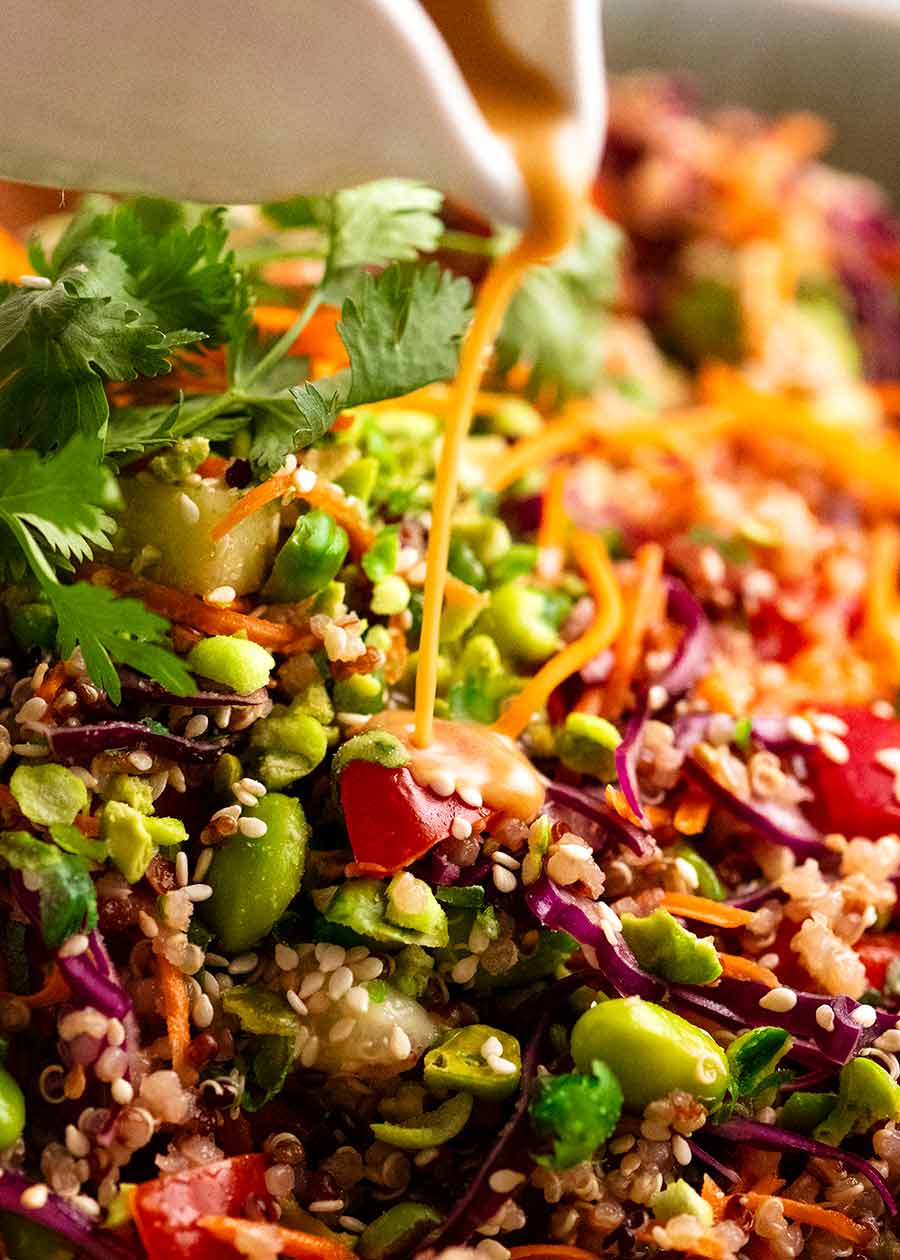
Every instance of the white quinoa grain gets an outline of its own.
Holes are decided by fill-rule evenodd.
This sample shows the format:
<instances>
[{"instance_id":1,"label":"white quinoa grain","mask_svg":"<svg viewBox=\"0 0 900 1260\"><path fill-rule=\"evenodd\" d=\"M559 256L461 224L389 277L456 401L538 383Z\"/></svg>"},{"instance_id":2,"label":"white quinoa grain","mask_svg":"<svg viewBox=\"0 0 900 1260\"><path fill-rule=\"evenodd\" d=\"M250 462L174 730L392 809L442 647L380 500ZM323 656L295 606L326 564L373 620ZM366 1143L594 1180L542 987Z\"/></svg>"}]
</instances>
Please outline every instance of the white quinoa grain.
<instances>
[{"instance_id":1,"label":"white quinoa grain","mask_svg":"<svg viewBox=\"0 0 900 1260\"><path fill-rule=\"evenodd\" d=\"M510 893L516 889L517 881L515 874L501 866L494 865L492 869L492 876L493 882L497 890L503 893Z\"/></svg>"}]
</instances>

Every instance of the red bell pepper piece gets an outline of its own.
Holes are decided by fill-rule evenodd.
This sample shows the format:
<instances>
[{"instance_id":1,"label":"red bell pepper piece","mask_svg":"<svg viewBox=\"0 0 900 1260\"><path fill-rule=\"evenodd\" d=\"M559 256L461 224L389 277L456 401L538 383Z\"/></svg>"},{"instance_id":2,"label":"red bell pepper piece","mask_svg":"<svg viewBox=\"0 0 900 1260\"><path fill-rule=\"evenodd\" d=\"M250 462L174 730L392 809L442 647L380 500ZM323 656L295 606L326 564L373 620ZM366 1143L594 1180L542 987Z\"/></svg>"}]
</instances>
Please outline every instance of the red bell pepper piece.
<instances>
[{"instance_id":1,"label":"red bell pepper piece","mask_svg":"<svg viewBox=\"0 0 900 1260\"><path fill-rule=\"evenodd\" d=\"M823 831L875 838L885 834L900 832L900 806L894 794L894 775L875 761L875 754L885 748L900 748L900 720L875 716L869 709L837 705L826 710L842 719L849 727L842 739L850 754L845 764L832 760L818 748L810 748L806 754L811 786L816 798L808 805L809 817Z\"/></svg>"},{"instance_id":2,"label":"red bell pepper piece","mask_svg":"<svg viewBox=\"0 0 900 1260\"><path fill-rule=\"evenodd\" d=\"M236 1260L237 1254L230 1243L217 1240L196 1224L201 1217L215 1215L243 1217L247 1200L252 1197L268 1206L272 1201L265 1184L266 1160L259 1154L237 1156L161 1177L138 1186L133 1195L133 1212L139 1235L150 1260Z\"/></svg>"},{"instance_id":3,"label":"red bell pepper piece","mask_svg":"<svg viewBox=\"0 0 900 1260\"><path fill-rule=\"evenodd\" d=\"M859 940L854 947L855 951L865 967L868 980L871 986L876 989L882 989L885 983L887 970L890 965L900 957L900 932L886 932L866 935Z\"/></svg>"},{"instance_id":4,"label":"red bell pepper piece","mask_svg":"<svg viewBox=\"0 0 900 1260\"><path fill-rule=\"evenodd\" d=\"M359 759L349 761L341 771L339 783L340 797L351 844L359 873L386 874L402 869L450 836L450 827L455 818L464 818L474 826L481 824L493 813L489 808L469 806L455 793L445 798L418 784L407 767L388 768L374 762Z\"/></svg>"}]
</instances>

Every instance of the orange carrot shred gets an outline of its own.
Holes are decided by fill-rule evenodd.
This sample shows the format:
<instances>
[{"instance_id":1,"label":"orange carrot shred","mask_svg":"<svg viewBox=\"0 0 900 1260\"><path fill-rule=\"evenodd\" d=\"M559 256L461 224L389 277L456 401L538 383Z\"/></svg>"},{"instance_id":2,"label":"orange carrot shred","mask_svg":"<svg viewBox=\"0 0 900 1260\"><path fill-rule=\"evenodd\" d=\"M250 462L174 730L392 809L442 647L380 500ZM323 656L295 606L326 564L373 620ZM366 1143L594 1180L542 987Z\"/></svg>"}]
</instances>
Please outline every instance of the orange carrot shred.
<instances>
[{"instance_id":1,"label":"orange carrot shred","mask_svg":"<svg viewBox=\"0 0 900 1260\"><path fill-rule=\"evenodd\" d=\"M317 358L328 358L340 367L347 363L347 352L337 330L337 322L340 317L339 309L330 305L323 305L317 308L291 347L289 354ZM291 307L271 305L259 305L254 310L254 322L261 331L275 335L283 334L292 326L299 312Z\"/></svg>"},{"instance_id":2,"label":"orange carrot shred","mask_svg":"<svg viewBox=\"0 0 900 1260\"><path fill-rule=\"evenodd\" d=\"M538 537L538 573L544 580L551 581L558 577L564 563L567 520L564 497L569 470L564 464L551 468L544 493Z\"/></svg>"},{"instance_id":3,"label":"orange carrot shred","mask_svg":"<svg viewBox=\"0 0 900 1260\"><path fill-rule=\"evenodd\" d=\"M524 730L534 713L543 707L553 690L600 652L611 644L620 630L622 619L622 600L618 583L604 544L600 537L578 530L573 533L572 544L576 559L588 583L595 605L594 619L586 632L545 663L506 707L492 728L511 737L518 735Z\"/></svg>"},{"instance_id":4,"label":"orange carrot shred","mask_svg":"<svg viewBox=\"0 0 900 1260\"><path fill-rule=\"evenodd\" d=\"M7 229L0 226L0 280L18 282L20 276L29 272L30 268L27 252L23 245Z\"/></svg>"},{"instance_id":5,"label":"orange carrot shred","mask_svg":"<svg viewBox=\"0 0 900 1260\"><path fill-rule=\"evenodd\" d=\"M216 1239L233 1246L242 1254L250 1254L251 1245L254 1255L258 1251L270 1254L277 1253L300 1260L353 1260L353 1253L334 1240L265 1222L217 1215L209 1215L198 1218L197 1226ZM248 1244L242 1248L238 1246L239 1240Z\"/></svg>"},{"instance_id":6,"label":"orange carrot shred","mask_svg":"<svg viewBox=\"0 0 900 1260\"><path fill-rule=\"evenodd\" d=\"M65 665L61 662L57 662L46 674L40 686L36 689L35 694L49 704L53 701L65 683L66 675Z\"/></svg>"},{"instance_id":7,"label":"orange carrot shred","mask_svg":"<svg viewBox=\"0 0 900 1260\"><path fill-rule=\"evenodd\" d=\"M464 608L486 607L490 600L490 596L485 592L480 591L448 572L445 582L445 603Z\"/></svg>"},{"instance_id":8,"label":"orange carrot shred","mask_svg":"<svg viewBox=\"0 0 900 1260\"><path fill-rule=\"evenodd\" d=\"M671 892L664 892L661 905L673 914L727 929L745 926L753 917L752 912L692 894Z\"/></svg>"},{"instance_id":9,"label":"orange carrot shred","mask_svg":"<svg viewBox=\"0 0 900 1260\"><path fill-rule=\"evenodd\" d=\"M156 959L159 981L163 999L165 1018L173 1067L183 1084L192 1084L197 1075L187 1059L187 1052L190 1041L189 1010L189 1000L184 974L161 953Z\"/></svg>"},{"instance_id":10,"label":"orange carrot shred","mask_svg":"<svg viewBox=\"0 0 900 1260\"><path fill-rule=\"evenodd\" d=\"M29 995L6 993L0 993L0 1000L14 999L31 1009L39 1009L57 1005L69 999L71 995L69 987L57 965L55 963L40 989L34 993Z\"/></svg>"},{"instance_id":11,"label":"orange carrot shred","mask_svg":"<svg viewBox=\"0 0 900 1260\"><path fill-rule=\"evenodd\" d=\"M546 1244L537 1243L520 1245L510 1249L510 1260L596 1260L596 1253L575 1246L559 1244Z\"/></svg>"},{"instance_id":12,"label":"orange carrot shred","mask_svg":"<svg viewBox=\"0 0 900 1260\"><path fill-rule=\"evenodd\" d=\"M693 836L702 833L707 823L711 808L709 800L704 797L689 790L679 803L675 811L673 822L674 827L680 834Z\"/></svg>"},{"instance_id":13,"label":"orange carrot shred","mask_svg":"<svg viewBox=\"0 0 900 1260\"><path fill-rule=\"evenodd\" d=\"M754 980L771 989L779 986L779 979L772 970L751 959L724 953L718 953L724 976L740 979Z\"/></svg>"},{"instance_id":14,"label":"orange carrot shred","mask_svg":"<svg viewBox=\"0 0 900 1260\"><path fill-rule=\"evenodd\" d=\"M604 690L603 714L613 720L620 715L625 705L633 676L641 658L641 650L646 633L664 606L663 588L661 583L664 555L663 550L657 543L646 543L635 553L636 584L625 596L625 615L623 629L616 642L614 664Z\"/></svg>"},{"instance_id":15,"label":"orange carrot shred","mask_svg":"<svg viewBox=\"0 0 900 1260\"><path fill-rule=\"evenodd\" d=\"M782 1197L750 1192L741 1196L749 1208L755 1210L760 1207L771 1197L778 1197L785 1216L798 1222L816 1227L853 1243L858 1246L865 1246L872 1240L871 1231L868 1227L852 1220L842 1212L817 1204L804 1202Z\"/></svg>"},{"instance_id":16,"label":"orange carrot shred","mask_svg":"<svg viewBox=\"0 0 900 1260\"><path fill-rule=\"evenodd\" d=\"M540 431L521 439L504 452L502 460L487 481L487 488L497 492L504 490L525 473L562 455L579 451L591 442L597 432L597 425L588 419L563 415L546 423Z\"/></svg>"},{"instance_id":17,"label":"orange carrot shred","mask_svg":"<svg viewBox=\"0 0 900 1260\"><path fill-rule=\"evenodd\" d=\"M99 835L100 827L100 821L99 817L82 814L78 814L74 820L74 824L86 837L95 837Z\"/></svg>"},{"instance_id":18,"label":"orange carrot shred","mask_svg":"<svg viewBox=\"0 0 900 1260\"><path fill-rule=\"evenodd\" d=\"M717 1185L708 1174L704 1174L701 1192L701 1196L713 1210L714 1221L719 1221L722 1217L728 1201L728 1196Z\"/></svg>"}]
</instances>

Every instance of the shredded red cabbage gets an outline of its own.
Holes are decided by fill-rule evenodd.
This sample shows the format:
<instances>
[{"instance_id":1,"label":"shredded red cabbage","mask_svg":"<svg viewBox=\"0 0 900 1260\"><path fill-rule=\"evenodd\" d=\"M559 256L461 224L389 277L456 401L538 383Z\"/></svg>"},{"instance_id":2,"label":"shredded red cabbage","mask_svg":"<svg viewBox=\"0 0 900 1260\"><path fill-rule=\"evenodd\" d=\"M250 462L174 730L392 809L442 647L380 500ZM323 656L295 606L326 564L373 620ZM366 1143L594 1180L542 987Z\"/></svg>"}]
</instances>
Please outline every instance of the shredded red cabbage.
<instances>
[{"instance_id":1,"label":"shredded red cabbage","mask_svg":"<svg viewBox=\"0 0 900 1260\"><path fill-rule=\"evenodd\" d=\"M716 1125L707 1125L703 1131L704 1135L740 1144L750 1144L781 1151L799 1151L811 1156L842 1162L867 1178L882 1199L891 1217L897 1214L897 1205L885 1181L869 1161L858 1155L799 1134L751 1120L735 1118Z\"/></svg>"},{"instance_id":2,"label":"shredded red cabbage","mask_svg":"<svg viewBox=\"0 0 900 1260\"><path fill-rule=\"evenodd\" d=\"M210 764L215 762L232 740L227 736L214 740L204 741L156 731L138 722L112 721L76 727L57 727L48 729L47 736L52 753L64 760L86 761L100 752L112 749L129 749L146 750L182 764Z\"/></svg>"},{"instance_id":3,"label":"shredded red cabbage","mask_svg":"<svg viewBox=\"0 0 900 1260\"><path fill-rule=\"evenodd\" d=\"M655 843L652 837L608 807L601 797L586 789L551 780L546 787L546 799L578 814L597 825L597 833L592 836L584 836L597 850L607 841L609 833L639 856L646 856L654 850Z\"/></svg>"},{"instance_id":4,"label":"shredded red cabbage","mask_svg":"<svg viewBox=\"0 0 900 1260\"><path fill-rule=\"evenodd\" d=\"M640 793L637 780L637 763L640 752L644 728L649 712L648 694L646 690L638 698L633 712L627 724L621 741L615 750L614 759L619 786L630 809L643 828L649 829L649 821L640 798Z\"/></svg>"},{"instance_id":5,"label":"shredded red cabbage","mask_svg":"<svg viewBox=\"0 0 900 1260\"><path fill-rule=\"evenodd\" d=\"M101 974L88 958L87 953L71 957L58 957L58 964L67 981L74 997L80 1004L92 1006L108 1016L113 1016L120 1019L131 1009L130 1001L122 988Z\"/></svg>"},{"instance_id":6,"label":"shredded red cabbage","mask_svg":"<svg viewBox=\"0 0 900 1260\"><path fill-rule=\"evenodd\" d=\"M194 708L214 708L222 706L246 707L258 704L265 700L268 693L264 687L254 692L245 694L204 686L190 696L183 696L168 691L158 683L130 669L121 666L118 670L121 685L122 697L133 700Z\"/></svg>"},{"instance_id":7,"label":"shredded red cabbage","mask_svg":"<svg viewBox=\"0 0 900 1260\"><path fill-rule=\"evenodd\" d=\"M768 901L776 900L782 902L787 900L787 894L779 887L775 885L765 885L750 892L729 898L727 904L736 908L754 911L758 909Z\"/></svg>"},{"instance_id":8,"label":"shredded red cabbage","mask_svg":"<svg viewBox=\"0 0 900 1260\"><path fill-rule=\"evenodd\" d=\"M727 1182L734 1184L740 1180L738 1173L718 1160L707 1151L692 1137L688 1137L686 1140L691 1151L698 1161L706 1165L716 1172Z\"/></svg>"},{"instance_id":9,"label":"shredded red cabbage","mask_svg":"<svg viewBox=\"0 0 900 1260\"><path fill-rule=\"evenodd\" d=\"M16 1170L5 1169L0 1176L0 1210L25 1217L38 1223L73 1243L81 1255L92 1260L134 1260L134 1248L112 1233L99 1227L67 1200L50 1191L43 1207L36 1209L27 1209L22 1206L21 1195L34 1183Z\"/></svg>"}]
</instances>

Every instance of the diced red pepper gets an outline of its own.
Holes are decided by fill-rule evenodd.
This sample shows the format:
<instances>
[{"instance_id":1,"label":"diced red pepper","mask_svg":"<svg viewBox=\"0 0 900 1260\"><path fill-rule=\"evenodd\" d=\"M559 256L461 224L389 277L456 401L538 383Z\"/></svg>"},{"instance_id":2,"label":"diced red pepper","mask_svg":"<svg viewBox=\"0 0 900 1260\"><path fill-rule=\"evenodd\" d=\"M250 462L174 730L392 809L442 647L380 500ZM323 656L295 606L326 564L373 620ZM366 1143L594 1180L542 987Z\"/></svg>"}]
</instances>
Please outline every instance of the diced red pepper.
<instances>
[{"instance_id":1,"label":"diced red pepper","mask_svg":"<svg viewBox=\"0 0 900 1260\"><path fill-rule=\"evenodd\" d=\"M891 963L900 958L900 932L886 932L865 935L854 946L855 951L865 967L868 980L873 988L882 989L885 983L887 970Z\"/></svg>"},{"instance_id":2,"label":"diced red pepper","mask_svg":"<svg viewBox=\"0 0 900 1260\"><path fill-rule=\"evenodd\" d=\"M822 831L874 838L886 834L900 832L900 806L894 794L895 776L875 761L875 754L886 748L900 749L900 720L875 716L869 709L846 706L831 706L827 711L843 719L848 728L846 735L840 737L850 754L845 763L833 760L818 748L810 748L807 755L811 787L816 796L808 808L809 816Z\"/></svg>"},{"instance_id":3,"label":"diced red pepper","mask_svg":"<svg viewBox=\"0 0 900 1260\"><path fill-rule=\"evenodd\" d=\"M761 659L787 663L807 645L808 640L801 623L787 619L773 603L764 603L750 619L750 628L756 652Z\"/></svg>"},{"instance_id":4,"label":"diced red pepper","mask_svg":"<svg viewBox=\"0 0 900 1260\"><path fill-rule=\"evenodd\" d=\"M238 1252L228 1243L217 1240L196 1224L201 1217L215 1215L240 1217L244 1215L248 1199L255 1198L268 1207L272 1199L265 1186L266 1161L261 1154L249 1154L226 1159L161 1177L138 1186L133 1196L133 1212L139 1235L150 1260L237 1260Z\"/></svg>"},{"instance_id":5,"label":"diced red pepper","mask_svg":"<svg viewBox=\"0 0 900 1260\"><path fill-rule=\"evenodd\" d=\"M489 817L492 811L486 807L470 807L455 793L445 798L418 784L406 766L391 769L374 762L359 759L348 762L340 774L340 798L357 867L360 873L385 874L404 868L449 836L454 818L463 818L475 827Z\"/></svg>"}]
</instances>

